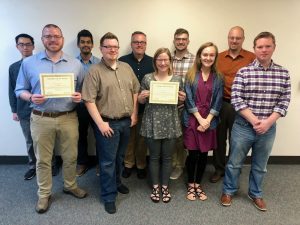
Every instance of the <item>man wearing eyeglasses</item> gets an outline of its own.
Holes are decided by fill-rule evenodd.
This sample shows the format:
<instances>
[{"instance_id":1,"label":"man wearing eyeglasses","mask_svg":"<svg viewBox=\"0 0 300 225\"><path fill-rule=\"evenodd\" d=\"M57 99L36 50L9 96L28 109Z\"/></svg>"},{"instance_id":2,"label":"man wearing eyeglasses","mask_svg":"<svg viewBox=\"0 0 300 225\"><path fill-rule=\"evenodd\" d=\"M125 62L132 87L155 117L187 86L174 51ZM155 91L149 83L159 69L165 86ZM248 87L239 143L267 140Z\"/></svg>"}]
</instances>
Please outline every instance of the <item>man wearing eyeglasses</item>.
<instances>
[{"instance_id":1,"label":"man wearing eyeglasses","mask_svg":"<svg viewBox=\"0 0 300 225\"><path fill-rule=\"evenodd\" d=\"M231 28L228 34L228 45L229 49L220 53L219 52L217 65L219 72L223 74L224 84L224 89L223 102L222 107L220 111L220 119L221 121L217 128L217 148L213 152L213 164L215 168L215 172L210 178L210 183L215 183L219 181L224 175L225 171L226 153L227 148L226 147L227 136L229 137L228 140L230 140L231 132L235 116L235 111L231 103L231 87L236 74L239 69L251 63L255 58L255 54L242 48L243 43L245 38L244 35L244 31L242 27L236 26ZM229 154L230 152L230 142L229 144Z\"/></svg>"},{"instance_id":2,"label":"man wearing eyeglasses","mask_svg":"<svg viewBox=\"0 0 300 225\"><path fill-rule=\"evenodd\" d=\"M108 31L100 40L100 50L103 56L99 64L92 65L88 73L85 77L82 90L82 97L90 114L93 119L92 127L93 127L96 140L96 149L99 155L100 175L101 195L105 208L106 212L112 214L116 212L116 208L115 204L117 193L128 194L129 190L121 181L121 176L125 151L127 147L130 134L130 127L136 125L137 121L137 97L139 89L139 82L130 66L126 63L118 61L119 47L119 42L117 37Z\"/></svg>"},{"instance_id":3,"label":"man wearing eyeglasses","mask_svg":"<svg viewBox=\"0 0 300 225\"><path fill-rule=\"evenodd\" d=\"M190 41L189 38L189 33L186 29L178 28L175 32L173 41L175 49L173 56L172 54L173 68L173 74L177 76L181 76L184 82L186 74L193 64L195 59L194 55L188 51L188 46ZM170 179L178 179L181 175L183 171L184 166L186 157L186 154L184 149L182 137L179 137L177 140L176 149L173 155L173 170L171 174ZM179 108L179 113L181 113L183 108L182 104Z\"/></svg>"},{"instance_id":4,"label":"man wearing eyeglasses","mask_svg":"<svg viewBox=\"0 0 300 225\"><path fill-rule=\"evenodd\" d=\"M137 125L132 127L130 133L130 137L128 147L126 151L124 162L124 169L122 175L124 178L128 178L131 174L133 168L135 164L137 168L137 177L140 179L144 179L146 176L146 160L147 148L144 142L144 138L138 134L139 133L145 105L139 103L138 110L138 120ZM141 82L145 74L154 72L153 63L153 58L145 54L147 43L147 39L146 34L140 31L134 31L131 36L131 45L132 53L126 55L119 58L119 60L127 63L130 65L139 81Z\"/></svg>"},{"instance_id":5,"label":"man wearing eyeglasses","mask_svg":"<svg viewBox=\"0 0 300 225\"><path fill-rule=\"evenodd\" d=\"M15 37L16 45L17 48L21 54L22 59L12 64L9 68L9 100L11 108L13 115L13 121L19 121L24 136L26 141L28 160L29 169L24 176L24 180L31 180L35 176L36 172L36 159L33 148L33 144L30 131L30 116L31 112L30 103L21 99L16 97L14 90L15 90L17 77L20 69L21 64L24 58L31 56L33 54L34 46L34 41L33 37L27 34L22 33Z\"/></svg>"},{"instance_id":6,"label":"man wearing eyeglasses","mask_svg":"<svg viewBox=\"0 0 300 225\"><path fill-rule=\"evenodd\" d=\"M76 109L78 117L79 125L79 130L78 151L77 164L78 164L76 172L76 176L81 176L85 174L91 164L89 160L88 153L88 129L92 119L89 114L83 102L82 102L77 105ZM92 64L96 64L100 62L100 59L92 55L93 43L93 37L90 31L84 29L80 31L77 35L77 46L80 50L80 54L76 58L80 61L84 68L85 74L87 73L89 69ZM97 175L99 174L97 165L96 174Z\"/></svg>"},{"instance_id":7,"label":"man wearing eyeglasses","mask_svg":"<svg viewBox=\"0 0 300 225\"><path fill-rule=\"evenodd\" d=\"M51 160L55 143L57 142L63 161L63 175L64 185L63 192L78 198L83 198L87 196L86 192L77 186L76 177L77 144L78 140L78 121L75 105L81 101L81 96L80 91L84 75L83 67L79 61L67 55L62 51L64 40L61 29L57 25L49 24L42 29L42 40L45 50L37 54L23 60L18 77L15 92L17 96L31 103L33 109L31 115L31 133L33 141L35 154L37 159L36 167L38 190L38 201L35 208L38 213L43 213L48 210L51 196L52 183L51 168ZM41 94L40 76L43 72L54 76L60 73L74 74L75 91L70 97L54 98L48 98Z\"/></svg>"}]
</instances>

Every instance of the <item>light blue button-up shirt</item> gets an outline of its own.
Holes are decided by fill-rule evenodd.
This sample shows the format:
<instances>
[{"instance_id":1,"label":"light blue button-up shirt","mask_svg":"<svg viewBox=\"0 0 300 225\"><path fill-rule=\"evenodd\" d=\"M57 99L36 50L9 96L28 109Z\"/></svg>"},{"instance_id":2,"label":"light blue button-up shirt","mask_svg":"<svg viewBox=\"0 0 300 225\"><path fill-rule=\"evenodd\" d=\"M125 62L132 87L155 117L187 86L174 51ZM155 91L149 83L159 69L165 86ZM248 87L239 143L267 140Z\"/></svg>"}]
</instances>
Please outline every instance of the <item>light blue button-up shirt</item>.
<instances>
[{"instance_id":1,"label":"light blue button-up shirt","mask_svg":"<svg viewBox=\"0 0 300 225\"><path fill-rule=\"evenodd\" d=\"M84 69L79 60L76 59L64 53L63 54L58 62L54 63L46 54L45 51L43 51L30 57L25 58L23 61L19 72L15 90L16 96L19 97L24 91L28 91L33 94L41 94L41 91L39 75L42 73L74 73L75 88L78 93L81 89L82 85L84 76ZM64 98L51 98L47 99L44 103L37 105L38 104L33 104L30 106L37 110L47 112L59 112L70 111L74 109L77 103L74 103L70 97Z\"/></svg>"},{"instance_id":2,"label":"light blue button-up shirt","mask_svg":"<svg viewBox=\"0 0 300 225\"><path fill-rule=\"evenodd\" d=\"M92 55L88 62L89 63L85 63L82 58L80 54L76 57L79 61L80 61L84 68L85 74L87 73L89 69L92 64L96 64L100 63L101 60L98 58Z\"/></svg>"}]
</instances>

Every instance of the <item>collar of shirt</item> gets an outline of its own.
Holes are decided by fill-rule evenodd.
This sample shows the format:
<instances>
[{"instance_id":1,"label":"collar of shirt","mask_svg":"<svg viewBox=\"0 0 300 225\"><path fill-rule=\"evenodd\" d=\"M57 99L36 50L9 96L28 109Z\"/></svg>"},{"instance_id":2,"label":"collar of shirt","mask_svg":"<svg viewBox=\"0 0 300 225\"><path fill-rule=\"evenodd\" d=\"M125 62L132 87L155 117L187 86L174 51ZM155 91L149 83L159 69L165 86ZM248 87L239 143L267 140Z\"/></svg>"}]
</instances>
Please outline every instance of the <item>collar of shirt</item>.
<instances>
[{"instance_id":1,"label":"collar of shirt","mask_svg":"<svg viewBox=\"0 0 300 225\"><path fill-rule=\"evenodd\" d=\"M261 64L257 59L255 59L252 64L254 66L261 69L266 70L264 68ZM272 59L271 62L267 69L272 69L274 66L275 64Z\"/></svg>"},{"instance_id":2,"label":"collar of shirt","mask_svg":"<svg viewBox=\"0 0 300 225\"><path fill-rule=\"evenodd\" d=\"M45 59L51 61L52 61L48 56L46 53L46 51L42 51L38 56L39 59L41 60ZM55 63L57 63L61 61L65 61L67 62L69 58L68 54L67 56L63 51L59 61Z\"/></svg>"},{"instance_id":3,"label":"collar of shirt","mask_svg":"<svg viewBox=\"0 0 300 225\"><path fill-rule=\"evenodd\" d=\"M134 57L133 51L130 56L131 56L131 58L137 62L141 62L144 60L146 54L144 54L143 58L139 61L138 60L135 56Z\"/></svg>"},{"instance_id":4,"label":"collar of shirt","mask_svg":"<svg viewBox=\"0 0 300 225\"><path fill-rule=\"evenodd\" d=\"M101 60L101 64L102 63L109 69L114 71L118 70L119 62L117 59L116 63L116 69L113 69L111 66L107 65L107 64L103 58L102 56Z\"/></svg>"},{"instance_id":5,"label":"collar of shirt","mask_svg":"<svg viewBox=\"0 0 300 225\"><path fill-rule=\"evenodd\" d=\"M242 50L239 52L239 54L235 59L239 57L245 58L245 54L246 54L244 49L240 49ZM225 57L231 57L232 58L229 53L229 50L227 50Z\"/></svg>"},{"instance_id":6,"label":"collar of shirt","mask_svg":"<svg viewBox=\"0 0 300 225\"><path fill-rule=\"evenodd\" d=\"M185 55L181 58L176 57L176 50L175 50L173 55L172 58L177 60L181 60L187 58L191 58L192 56L192 55L188 50Z\"/></svg>"}]
</instances>

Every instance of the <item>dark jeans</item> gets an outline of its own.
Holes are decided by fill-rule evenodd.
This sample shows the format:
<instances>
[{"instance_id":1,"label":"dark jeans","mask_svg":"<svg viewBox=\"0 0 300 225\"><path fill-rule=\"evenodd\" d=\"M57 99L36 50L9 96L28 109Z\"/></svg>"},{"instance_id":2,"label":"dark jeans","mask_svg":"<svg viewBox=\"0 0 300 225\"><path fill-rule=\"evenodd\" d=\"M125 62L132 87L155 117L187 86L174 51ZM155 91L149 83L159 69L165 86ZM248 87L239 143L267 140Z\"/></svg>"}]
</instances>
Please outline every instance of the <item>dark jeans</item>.
<instances>
[{"instance_id":1,"label":"dark jeans","mask_svg":"<svg viewBox=\"0 0 300 225\"><path fill-rule=\"evenodd\" d=\"M81 103L77 105L76 109L78 117L79 125L79 130L78 149L77 164L82 165L86 165L89 163L88 152L88 130L89 126L92 122L92 119L87 109L84 104L85 103ZM96 155L97 157L97 153L96 151Z\"/></svg>"},{"instance_id":2,"label":"dark jeans","mask_svg":"<svg viewBox=\"0 0 300 225\"><path fill-rule=\"evenodd\" d=\"M159 139L145 138L147 146L148 146L150 155L149 166L152 182L153 185L159 184L160 166L160 162L162 163L161 168L161 184L167 186L168 186L170 176L172 168L172 158L173 152L176 146L175 147L177 138L169 139Z\"/></svg>"},{"instance_id":3,"label":"dark jeans","mask_svg":"<svg viewBox=\"0 0 300 225\"><path fill-rule=\"evenodd\" d=\"M189 154L186 161L186 165L188 178L188 183L193 183L200 184L207 164L207 158L208 152L205 152L203 153L198 150L189 150Z\"/></svg>"},{"instance_id":4,"label":"dark jeans","mask_svg":"<svg viewBox=\"0 0 300 225\"><path fill-rule=\"evenodd\" d=\"M232 127L233 125L236 113L233 107L229 102L223 101L223 104L219 114L221 122L220 123L217 128L217 149L213 150L213 164L215 168L215 172L220 175L224 175L225 171L226 157L226 151L227 147L226 142L228 136L228 140L230 140ZM231 153L230 148L231 150L230 141L229 143L229 154Z\"/></svg>"},{"instance_id":5,"label":"dark jeans","mask_svg":"<svg viewBox=\"0 0 300 225\"><path fill-rule=\"evenodd\" d=\"M121 175L123 168L123 162L126 149L128 144L130 133L130 126L131 122L130 117L119 120L108 120L102 119L109 123L109 126L113 129L114 133L113 136L108 138L102 135L97 125L93 121L92 126L94 130L94 134L96 139L96 149L99 157L100 173L100 177L101 195L103 202L114 202L116 198L117 194L117 188L121 183Z\"/></svg>"},{"instance_id":6,"label":"dark jeans","mask_svg":"<svg viewBox=\"0 0 300 225\"><path fill-rule=\"evenodd\" d=\"M28 161L29 169L35 169L36 167L36 159L33 147L33 142L31 134L30 125L30 118L26 119L20 119L20 125L22 129L23 134L25 138L27 151L28 157Z\"/></svg>"}]
</instances>

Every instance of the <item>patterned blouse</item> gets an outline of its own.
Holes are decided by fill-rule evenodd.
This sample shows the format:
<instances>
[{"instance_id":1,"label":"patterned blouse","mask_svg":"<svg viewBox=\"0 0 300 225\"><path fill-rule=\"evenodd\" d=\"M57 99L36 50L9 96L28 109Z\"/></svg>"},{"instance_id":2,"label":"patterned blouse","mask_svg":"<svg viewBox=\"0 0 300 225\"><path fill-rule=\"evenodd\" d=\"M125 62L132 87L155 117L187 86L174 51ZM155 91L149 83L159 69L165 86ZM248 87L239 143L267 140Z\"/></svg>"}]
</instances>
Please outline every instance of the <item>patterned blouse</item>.
<instances>
[{"instance_id":1,"label":"patterned blouse","mask_svg":"<svg viewBox=\"0 0 300 225\"><path fill-rule=\"evenodd\" d=\"M145 109L142 121L140 134L145 137L155 139L165 139L176 138L182 135L180 119L179 118L177 105L163 104L150 104L148 99L146 103ZM145 75L141 83L141 87L140 91L146 90L150 90L150 81L156 81L153 73ZM181 76L173 76L169 82L179 82L179 90L183 91L183 85Z\"/></svg>"}]
</instances>

